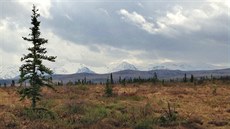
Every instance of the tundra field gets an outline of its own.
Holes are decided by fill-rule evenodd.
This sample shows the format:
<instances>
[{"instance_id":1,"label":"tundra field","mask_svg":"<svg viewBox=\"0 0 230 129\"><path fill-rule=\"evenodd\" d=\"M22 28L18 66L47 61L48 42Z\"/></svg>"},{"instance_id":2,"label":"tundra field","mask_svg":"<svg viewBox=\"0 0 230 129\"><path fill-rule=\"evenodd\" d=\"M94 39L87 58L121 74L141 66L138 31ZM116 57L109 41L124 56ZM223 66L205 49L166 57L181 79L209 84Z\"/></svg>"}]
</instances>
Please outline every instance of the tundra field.
<instances>
[{"instance_id":1,"label":"tundra field","mask_svg":"<svg viewBox=\"0 0 230 129\"><path fill-rule=\"evenodd\" d=\"M19 101L19 96L17 92L20 87L14 87L0 88L0 128L3 129L73 129L81 128L88 129L129 129L133 128L138 129L149 129L153 128L162 129L222 129L230 129L230 85L221 82L211 83L205 83L201 85L195 85L191 83L166 83L163 84L159 83L155 84L151 83L135 84L128 84L125 86L117 84L113 85L113 96L109 97L105 96L105 85L88 85L66 86L59 86L55 87L56 91L45 88L42 89L43 98L38 104L39 109L37 111L30 109L30 100Z\"/></svg>"}]
</instances>

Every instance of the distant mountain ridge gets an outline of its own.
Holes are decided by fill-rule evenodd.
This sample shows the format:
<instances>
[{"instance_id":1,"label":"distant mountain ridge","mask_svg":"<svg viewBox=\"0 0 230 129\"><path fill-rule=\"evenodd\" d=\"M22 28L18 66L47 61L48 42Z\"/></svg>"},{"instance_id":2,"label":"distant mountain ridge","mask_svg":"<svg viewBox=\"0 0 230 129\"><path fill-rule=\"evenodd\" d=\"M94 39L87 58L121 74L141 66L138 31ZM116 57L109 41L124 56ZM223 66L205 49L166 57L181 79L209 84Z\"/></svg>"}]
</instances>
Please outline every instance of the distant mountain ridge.
<instances>
[{"instance_id":1,"label":"distant mountain ridge","mask_svg":"<svg viewBox=\"0 0 230 129\"><path fill-rule=\"evenodd\" d=\"M183 63L178 63L176 64L172 62L167 62L169 63L153 64L141 69L142 71L161 70L173 70L190 71L205 70L209 70L220 69L219 67L211 66L213 65L201 64L193 64L195 65ZM69 64L64 64L58 65L58 64L54 66L49 66L54 72L54 74L65 74L84 73L94 73L96 72L90 69L86 66L83 64L79 64L71 63ZM14 78L19 76L19 67L21 66L13 65L12 66L6 65L0 65L0 79L14 79ZM108 66L104 68L105 72L103 73L110 73L128 70L132 70L136 71L141 70L134 65L127 62L121 62L121 63ZM78 70L75 69L78 68Z\"/></svg>"},{"instance_id":2,"label":"distant mountain ridge","mask_svg":"<svg viewBox=\"0 0 230 129\"><path fill-rule=\"evenodd\" d=\"M110 72L116 72L126 70L138 70L134 65L127 62L123 62L119 64L115 67L110 70Z\"/></svg>"},{"instance_id":3,"label":"distant mountain ridge","mask_svg":"<svg viewBox=\"0 0 230 129\"><path fill-rule=\"evenodd\" d=\"M77 72L78 73L95 73L95 72L86 67L81 67L83 68L79 68Z\"/></svg>"},{"instance_id":4,"label":"distant mountain ridge","mask_svg":"<svg viewBox=\"0 0 230 129\"><path fill-rule=\"evenodd\" d=\"M200 77L207 76L209 77L214 76L218 77L219 76L230 76L230 68L226 69L210 70L189 71L173 70L155 70L147 71L129 70L125 70L116 72L112 72L114 81L118 81L119 77L128 79L133 78L142 78L146 79L151 78L154 76L154 73L157 73L158 78L161 79L170 79L183 78L185 73L186 75L187 73L187 77L190 77L190 75L194 75L194 77ZM55 75L53 76L54 80L62 80L63 82L67 82L70 80L72 81L81 80L85 78L88 80L89 80L96 83L104 82L110 77L110 73L105 74L87 73L75 73L77 74L61 75Z\"/></svg>"},{"instance_id":5,"label":"distant mountain ridge","mask_svg":"<svg viewBox=\"0 0 230 129\"><path fill-rule=\"evenodd\" d=\"M126 70L115 72L113 73L113 77L114 81L118 81L119 77L128 79L133 78L140 78L138 77L145 79L152 78L154 75L154 73L157 73L158 78L161 79L166 79L164 80L172 79L183 78L185 73L189 79L190 75L194 75L194 77L202 77L206 76L209 77L214 76L212 77L226 76L230 76L230 68L227 69L207 70L191 71L171 70L156 70L146 71L130 70ZM67 83L69 81L73 81L81 80L85 78L89 81L89 80L95 83L106 82L106 80L110 77L110 73L105 74L89 73L77 73L73 74L56 74L52 75L54 81L62 81L65 83ZM10 79L6 80L4 80L0 79L0 83L2 84L5 82L9 82L10 84L11 80Z\"/></svg>"},{"instance_id":6,"label":"distant mountain ridge","mask_svg":"<svg viewBox=\"0 0 230 129\"><path fill-rule=\"evenodd\" d=\"M159 70L163 69L170 70L176 70L189 71L204 70L209 70L218 69L218 67L212 65L204 64L194 64L182 63L178 63L176 64L172 62L166 62L168 63L164 63L152 65L149 66L148 70Z\"/></svg>"}]
</instances>

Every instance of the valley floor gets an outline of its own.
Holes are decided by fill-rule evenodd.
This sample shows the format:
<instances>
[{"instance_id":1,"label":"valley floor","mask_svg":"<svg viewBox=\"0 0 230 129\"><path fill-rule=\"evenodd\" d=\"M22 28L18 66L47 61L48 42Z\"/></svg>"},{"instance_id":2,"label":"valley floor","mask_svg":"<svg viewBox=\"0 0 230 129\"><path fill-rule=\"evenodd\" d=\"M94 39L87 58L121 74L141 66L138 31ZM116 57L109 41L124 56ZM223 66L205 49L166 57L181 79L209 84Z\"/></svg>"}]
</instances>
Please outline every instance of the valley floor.
<instances>
[{"instance_id":1,"label":"valley floor","mask_svg":"<svg viewBox=\"0 0 230 129\"><path fill-rule=\"evenodd\" d=\"M173 83L164 85L160 84L145 83L143 84L129 84L125 86L119 85L114 85L113 90L114 95L111 97L106 97L104 94L104 85L95 85L61 86L55 87L56 91L44 88L42 92L43 97L38 106L43 107L50 110L43 110L36 112L26 107L30 106L30 100L19 101L19 97L17 93L18 88L0 88L0 128L31 129L73 129L77 128L108 129L118 129L122 128L127 129L131 128L142 129L149 129L154 128L165 129L169 129L173 128L178 129L230 129L230 85L220 83L216 84L209 83L197 86L189 83Z\"/></svg>"}]
</instances>

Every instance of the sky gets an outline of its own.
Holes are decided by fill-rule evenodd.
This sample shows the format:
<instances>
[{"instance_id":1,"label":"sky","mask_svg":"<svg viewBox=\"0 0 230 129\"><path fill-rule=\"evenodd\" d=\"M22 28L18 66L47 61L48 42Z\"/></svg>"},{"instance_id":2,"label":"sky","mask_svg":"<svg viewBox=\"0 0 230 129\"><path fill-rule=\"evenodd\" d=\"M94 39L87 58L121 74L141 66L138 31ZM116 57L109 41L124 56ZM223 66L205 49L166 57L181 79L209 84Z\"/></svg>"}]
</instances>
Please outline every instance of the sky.
<instances>
[{"instance_id":1,"label":"sky","mask_svg":"<svg viewBox=\"0 0 230 129\"><path fill-rule=\"evenodd\" d=\"M27 49L31 44L23 40L21 36L27 36L30 32L29 28L31 27L30 20L32 5L35 4L38 8L41 15L39 19L41 22L41 37L48 39L48 44L46 44L48 55L55 55L57 58L55 63L45 63L54 69L65 68L66 72L76 72L79 67L86 66L92 70L101 73L106 72L106 68L120 63L124 61L135 65L140 69L146 69L151 65L171 62L173 63L204 64L212 65L221 68L225 68L230 67L230 1L226 0L135 0L41 0L5 0L0 0L0 65L15 66L19 66L23 63L20 61L21 55L28 53Z\"/></svg>"}]
</instances>

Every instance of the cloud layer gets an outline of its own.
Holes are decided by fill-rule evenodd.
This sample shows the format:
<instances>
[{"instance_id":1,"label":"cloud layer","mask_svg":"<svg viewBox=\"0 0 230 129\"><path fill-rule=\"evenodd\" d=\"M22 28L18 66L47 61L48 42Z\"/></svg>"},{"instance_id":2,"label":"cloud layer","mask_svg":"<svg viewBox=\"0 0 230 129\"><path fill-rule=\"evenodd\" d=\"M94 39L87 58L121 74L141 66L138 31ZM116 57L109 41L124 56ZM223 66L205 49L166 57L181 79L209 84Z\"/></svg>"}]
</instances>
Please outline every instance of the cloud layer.
<instances>
[{"instance_id":1,"label":"cloud layer","mask_svg":"<svg viewBox=\"0 0 230 129\"><path fill-rule=\"evenodd\" d=\"M62 1L58 0L54 1L46 0L40 1L16 0L6 1L4 0L0 2L0 44L0 65L21 65L20 58L23 54L27 53L26 48L30 45L20 38L29 34L31 8L33 3L37 5L41 14L41 27L42 37L49 39L48 49L49 54L59 56L55 67L68 67L68 72L74 72L82 65L87 66L97 72L106 72L106 66L124 61L126 61L142 68L152 64L168 62L205 63L229 68L230 42L230 16L229 12L230 4L227 0L220 1L216 0L211 0L175 2L161 1L141 1L137 2L129 1L119 1L103 2L98 0L84 1L86 2L68 0ZM48 64L53 68L52 64Z\"/></svg>"}]
</instances>

